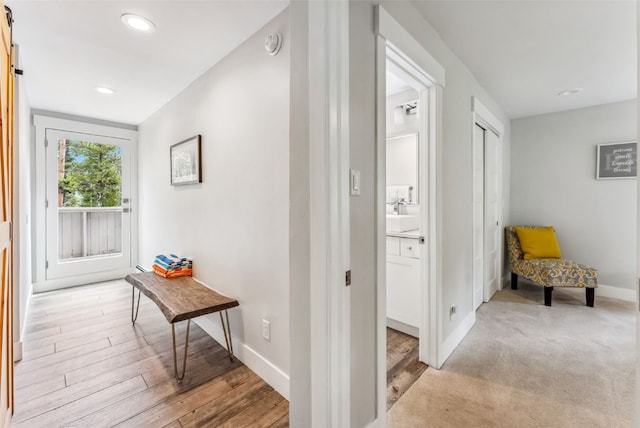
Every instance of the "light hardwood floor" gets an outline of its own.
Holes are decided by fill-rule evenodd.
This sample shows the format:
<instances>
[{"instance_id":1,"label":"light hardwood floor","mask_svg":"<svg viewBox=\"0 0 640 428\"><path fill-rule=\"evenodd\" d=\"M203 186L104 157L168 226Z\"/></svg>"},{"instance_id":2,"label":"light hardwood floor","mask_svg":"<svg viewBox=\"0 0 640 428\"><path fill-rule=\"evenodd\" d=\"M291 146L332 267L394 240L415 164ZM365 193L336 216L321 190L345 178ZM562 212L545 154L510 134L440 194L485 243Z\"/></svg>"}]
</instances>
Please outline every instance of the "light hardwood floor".
<instances>
[{"instance_id":1,"label":"light hardwood floor","mask_svg":"<svg viewBox=\"0 0 640 428\"><path fill-rule=\"evenodd\" d=\"M288 427L289 403L271 387L236 359L231 364L224 349L192 322L186 376L180 385L173 378L170 326L155 305L143 296L136 325L131 325L131 287L123 281L113 281L37 295L31 301L23 347L23 359L16 364L15 393L16 406L12 427L172 427ZM184 343L185 323L179 323L176 331L178 343Z\"/></svg>"},{"instance_id":2,"label":"light hardwood floor","mask_svg":"<svg viewBox=\"0 0 640 428\"><path fill-rule=\"evenodd\" d=\"M418 339L393 329L387 327L387 410L389 410L395 403L415 382L424 372L428 366L418 360L419 353L418 348Z\"/></svg>"}]
</instances>

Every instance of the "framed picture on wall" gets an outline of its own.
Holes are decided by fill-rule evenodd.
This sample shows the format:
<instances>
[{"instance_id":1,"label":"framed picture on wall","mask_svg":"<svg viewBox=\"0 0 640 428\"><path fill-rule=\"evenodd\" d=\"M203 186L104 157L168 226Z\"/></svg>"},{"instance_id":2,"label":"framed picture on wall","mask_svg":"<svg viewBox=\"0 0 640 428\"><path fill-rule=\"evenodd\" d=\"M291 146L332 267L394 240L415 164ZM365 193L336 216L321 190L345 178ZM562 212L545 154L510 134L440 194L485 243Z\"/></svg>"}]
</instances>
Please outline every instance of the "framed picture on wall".
<instances>
[{"instance_id":1,"label":"framed picture on wall","mask_svg":"<svg viewBox=\"0 0 640 428\"><path fill-rule=\"evenodd\" d=\"M637 146L636 142L623 142L619 143L598 144L597 148L596 179L614 179L635 178L637 175Z\"/></svg>"},{"instance_id":2,"label":"framed picture on wall","mask_svg":"<svg viewBox=\"0 0 640 428\"><path fill-rule=\"evenodd\" d=\"M171 185L182 185L193 184L202 182L201 154L201 134L195 136L173 145L170 148L171 172Z\"/></svg>"}]
</instances>

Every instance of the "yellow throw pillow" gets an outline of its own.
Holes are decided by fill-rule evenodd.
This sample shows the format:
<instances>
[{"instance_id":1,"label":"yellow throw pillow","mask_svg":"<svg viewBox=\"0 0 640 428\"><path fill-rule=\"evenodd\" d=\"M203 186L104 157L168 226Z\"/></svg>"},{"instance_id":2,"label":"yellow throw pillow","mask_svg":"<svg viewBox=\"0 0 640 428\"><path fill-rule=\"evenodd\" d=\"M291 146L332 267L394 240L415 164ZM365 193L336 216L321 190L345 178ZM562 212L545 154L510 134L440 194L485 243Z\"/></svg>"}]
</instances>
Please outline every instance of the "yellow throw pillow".
<instances>
[{"instance_id":1,"label":"yellow throw pillow","mask_svg":"<svg viewBox=\"0 0 640 428\"><path fill-rule=\"evenodd\" d=\"M543 258L561 258L561 251L553 227L539 227L535 228L519 227L515 227L520 243L522 249L524 253L524 260Z\"/></svg>"}]
</instances>

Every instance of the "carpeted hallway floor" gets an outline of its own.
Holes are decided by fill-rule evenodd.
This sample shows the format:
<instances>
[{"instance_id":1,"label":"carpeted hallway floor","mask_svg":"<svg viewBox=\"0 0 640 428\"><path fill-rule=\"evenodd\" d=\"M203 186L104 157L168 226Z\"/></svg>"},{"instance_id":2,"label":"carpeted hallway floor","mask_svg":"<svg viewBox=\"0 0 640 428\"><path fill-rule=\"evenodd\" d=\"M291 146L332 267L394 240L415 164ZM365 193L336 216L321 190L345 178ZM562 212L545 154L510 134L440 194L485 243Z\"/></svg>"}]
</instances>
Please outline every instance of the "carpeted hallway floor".
<instances>
[{"instance_id":1,"label":"carpeted hallway floor","mask_svg":"<svg viewBox=\"0 0 640 428\"><path fill-rule=\"evenodd\" d=\"M491 302L483 304L477 312L477 323L440 370L428 368L418 381L401 397L388 413L389 427L416 427L628 427L632 426L635 375L636 341L634 303L597 297L595 308L585 307L584 290L554 290L552 307L543 306L543 289L521 280L517 292L506 288L497 293Z\"/></svg>"}]
</instances>

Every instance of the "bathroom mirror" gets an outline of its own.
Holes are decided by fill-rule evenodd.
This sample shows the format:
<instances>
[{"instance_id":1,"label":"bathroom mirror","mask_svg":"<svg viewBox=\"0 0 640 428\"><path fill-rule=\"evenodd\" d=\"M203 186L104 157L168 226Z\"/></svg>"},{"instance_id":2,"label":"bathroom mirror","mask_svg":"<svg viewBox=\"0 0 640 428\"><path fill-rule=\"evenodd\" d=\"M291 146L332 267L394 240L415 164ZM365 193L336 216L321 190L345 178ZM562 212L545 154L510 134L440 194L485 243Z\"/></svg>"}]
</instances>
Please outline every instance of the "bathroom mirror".
<instances>
[{"instance_id":1,"label":"bathroom mirror","mask_svg":"<svg viewBox=\"0 0 640 428\"><path fill-rule=\"evenodd\" d=\"M419 137L417 133L412 133L399 136L387 137L386 143L386 186L400 186L409 185L413 187L410 193L410 203L419 203L419 197L418 185L419 181Z\"/></svg>"}]
</instances>

